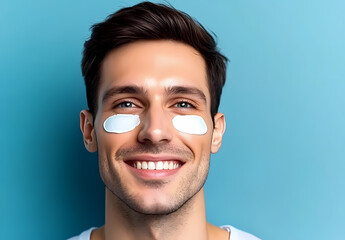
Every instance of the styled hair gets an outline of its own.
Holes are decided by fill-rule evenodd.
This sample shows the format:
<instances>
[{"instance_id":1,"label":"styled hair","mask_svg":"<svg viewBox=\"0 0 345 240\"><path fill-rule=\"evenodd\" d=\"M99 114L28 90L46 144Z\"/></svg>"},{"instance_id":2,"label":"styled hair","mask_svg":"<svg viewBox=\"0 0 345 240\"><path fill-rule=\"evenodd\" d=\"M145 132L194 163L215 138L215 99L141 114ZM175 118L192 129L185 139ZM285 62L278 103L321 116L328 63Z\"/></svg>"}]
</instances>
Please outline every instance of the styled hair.
<instances>
[{"instance_id":1,"label":"styled hair","mask_svg":"<svg viewBox=\"0 0 345 240\"><path fill-rule=\"evenodd\" d=\"M203 58L206 64L206 69L211 100L211 112L212 118L218 111L221 93L226 79L226 68L227 58L218 51L215 40L205 29L202 25L185 13L163 4L156 4L149 2L143 2L131 7L124 8L108 16L105 21L91 26L91 38L85 42L81 67L83 76L85 81L88 106L91 113L95 116L97 109L97 93L99 88L101 75L101 67L103 60L109 52L123 45L137 41L144 40L172 40L186 44L191 46L199 52Z\"/></svg>"}]
</instances>

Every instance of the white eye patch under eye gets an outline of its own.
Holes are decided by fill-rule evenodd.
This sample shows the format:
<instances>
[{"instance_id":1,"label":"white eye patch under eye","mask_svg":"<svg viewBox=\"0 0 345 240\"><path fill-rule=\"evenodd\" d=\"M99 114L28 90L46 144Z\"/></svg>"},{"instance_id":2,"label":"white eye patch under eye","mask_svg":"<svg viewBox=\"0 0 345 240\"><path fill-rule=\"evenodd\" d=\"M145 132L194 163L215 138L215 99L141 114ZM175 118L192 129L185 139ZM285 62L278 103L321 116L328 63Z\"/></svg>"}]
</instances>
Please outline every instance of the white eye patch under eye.
<instances>
[{"instance_id":1,"label":"white eye patch under eye","mask_svg":"<svg viewBox=\"0 0 345 240\"><path fill-rule=\"evenodd\" d=\"M203 118L199 116L195 115L176 115L172 120L173 126L179 131L184 133L198 135L202 135L206 133L207 131L207 126Z\"/></svg>"},{"instance_id":2,"label":"white eye patch under eye","mask_svg":"<svg viewBox=\"0 0 345 240\"><path fill-rule=\"evenodd\" d=\"M118 114L109 117L105 120L103 126L105 131L109 132L110 133L123 133L131 131L140 124L140 119L138 115L126 114Z\"/></svg>"}]
</instances>

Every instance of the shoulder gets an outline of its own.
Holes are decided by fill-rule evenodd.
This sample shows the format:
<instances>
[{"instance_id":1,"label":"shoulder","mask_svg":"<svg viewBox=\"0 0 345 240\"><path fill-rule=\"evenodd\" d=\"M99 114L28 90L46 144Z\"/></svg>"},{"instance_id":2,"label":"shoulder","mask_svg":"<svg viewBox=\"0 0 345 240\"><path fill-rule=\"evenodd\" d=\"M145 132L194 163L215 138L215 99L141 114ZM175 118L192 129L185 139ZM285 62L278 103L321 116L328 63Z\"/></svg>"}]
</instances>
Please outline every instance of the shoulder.
<instances>
[{"instance_id":1,"label":"shoulder","mask_svg":"<svg viewBox=\"0 0 345 240\"><path fill-rule=\"evenodd\" d=\"M260 240L260 239L251 234L248 233L238 229L230 225L224 225L219 227L226 230L229 232L230 232L230 240Z\"/></svg>"},{"instance_id":2,"label":"shoulder","mask_svg":"<svg viewBox=\"0 0 345 240\"><path fill-rule=\"evenodd\" d=\"M94 228L95 227L91 228L82 232L80 235L72 237L73 238L66 239L69 240L90 240L90 237L92 230L96 229Z\"/></svg>"}]
</instances>

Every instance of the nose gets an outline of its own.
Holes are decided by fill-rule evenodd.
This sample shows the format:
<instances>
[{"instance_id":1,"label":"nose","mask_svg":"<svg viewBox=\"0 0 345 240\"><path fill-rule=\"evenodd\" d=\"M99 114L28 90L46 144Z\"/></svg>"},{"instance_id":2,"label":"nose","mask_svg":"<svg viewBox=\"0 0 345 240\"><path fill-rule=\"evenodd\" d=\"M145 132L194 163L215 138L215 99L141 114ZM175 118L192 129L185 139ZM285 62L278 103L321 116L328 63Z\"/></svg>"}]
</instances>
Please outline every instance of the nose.
<instances>
[{"instance_id":1,"label":"nose","mask_svg":"<svg viewBox=\"0 0 345 240\"><path fill-rule=\"evenodd\" d=\"M156 108L148 110L142 117L141 122L142 122L140 131L138 135L138 141L143 143L160 144L158 143L169 142L172 137L171 129L170 131L171 125L171 121L167 115L161 107Z\"/></svg>"}]
</instances>

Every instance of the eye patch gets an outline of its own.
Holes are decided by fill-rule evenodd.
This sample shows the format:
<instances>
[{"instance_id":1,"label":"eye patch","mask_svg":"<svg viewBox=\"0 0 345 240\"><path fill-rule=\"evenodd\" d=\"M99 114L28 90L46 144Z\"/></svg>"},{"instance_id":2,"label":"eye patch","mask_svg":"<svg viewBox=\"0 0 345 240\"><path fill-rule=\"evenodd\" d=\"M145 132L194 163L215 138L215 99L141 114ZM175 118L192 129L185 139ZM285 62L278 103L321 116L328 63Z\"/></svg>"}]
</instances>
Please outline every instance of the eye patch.
<instances>
[{"instance_id":1,"label":"eye patch","mask_svg":"<svg viewBox=\"0 0 345 240\"><path fill-rule=\"evenodd\" d=\"M178 131L189 134L198 135L202 135L206 133L207 131L207 127L205 122L203 118L197 115L176 115L172 120L173 125Z\"/></svg>"},{"instance_id":2,"label":"eye patch","mask_svg":"<svg viewBox=\"0 0 345 240\"><path fill-rule=\"evenodd\" d=\"M138 115L126 114L116 114L118 115L113 115L107 118L104 122L103 126L105 131L111 133L125 133L134 130L140 123L140 119ZM177 115L172 119L172 123L176 130L181 131L179 132L195 135L204 135L207 131L207 127L205 122L202 117L195 115Z\"/></svg>"},{"instance_id":3,"label":"eye patch","mask_svg":"<svg viewBox=\"0 0 345 240\"><path fill-rule=\"evenodd\" d=\"M103 126L105 131L111 133L123 133L131 131L137 127L140 123L140 119L138 115L126 114L116 114L118 115L113 115L107 118L104 122Z\"/></svg>"}]
</instances>

